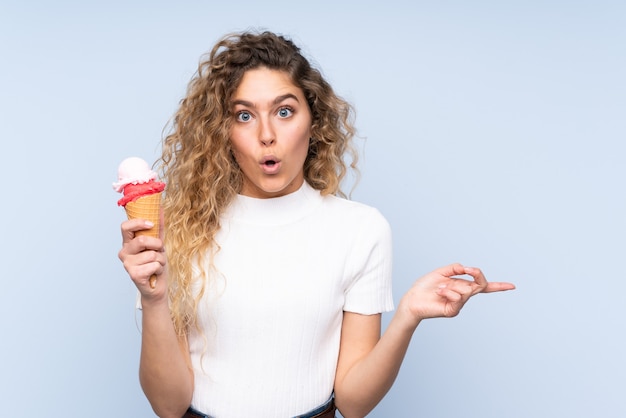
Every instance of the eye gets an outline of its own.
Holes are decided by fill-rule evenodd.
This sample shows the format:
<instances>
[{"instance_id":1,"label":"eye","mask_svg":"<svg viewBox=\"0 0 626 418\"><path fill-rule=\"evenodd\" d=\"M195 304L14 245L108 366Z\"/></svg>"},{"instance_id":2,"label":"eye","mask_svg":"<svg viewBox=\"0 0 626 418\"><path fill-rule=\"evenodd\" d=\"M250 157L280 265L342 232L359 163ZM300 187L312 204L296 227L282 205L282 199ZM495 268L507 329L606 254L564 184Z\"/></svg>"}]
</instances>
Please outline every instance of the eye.
<instances>
[{"instance_id":1,"label":"eye","mask_svg":"<svg viewBox=\"0 0 626 418\"><path fill-rule=\"evenodd\" d=\"M293 110L291 108L287 107L283 107L278 110L277 115L281 118L286 118L292 115L293 114Z\"/></svg>"},{"instance_id":2,"label":"eye","mask_svg":"<svg viewBox=\"0 0 626 418\"><path fill-rule=\"evenodd\" d=\"M236 117L237 121L242 122L247 122L251 120L252 116L249 112L245 111L239 111L241 112L237 112Z\"/></svg>"}]
</instances>

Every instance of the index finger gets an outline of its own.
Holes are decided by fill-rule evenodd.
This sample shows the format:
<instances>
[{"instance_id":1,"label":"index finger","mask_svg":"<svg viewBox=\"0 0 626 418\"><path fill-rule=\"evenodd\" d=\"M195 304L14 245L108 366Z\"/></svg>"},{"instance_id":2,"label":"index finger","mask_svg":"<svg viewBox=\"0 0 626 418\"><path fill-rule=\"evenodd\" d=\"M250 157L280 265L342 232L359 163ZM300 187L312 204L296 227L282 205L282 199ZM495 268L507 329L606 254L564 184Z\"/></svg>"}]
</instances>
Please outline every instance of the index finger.
<instances>
[{"instance_id":1,"label":"index finger","mask_svg":"<svg viewBox=\"0 0 626 418\"><path fill-rule=\"evenodd\" d=\"M461 275L466 273L465 268L462 264L458 263L455 263L448 265L436 269L432 272L447 277L451 277L457 275Z\"/></svg>"},{"instance_id":2,"label":"index finger","mask_svg":"<svg viewBox=\"0 0 626 418\"><path fill-rule=\"evenodd\" d=\"M155 225L153 223L147 220L141 219L132 219L125 221L121 224L121 230L123 241L123 243L126 243L134 238L137 231L149 229Z\"/></svg>"},{"instance_id":3,"label":"index finger","mask_svg":"<svg viewBox=\"0 0 626 418\"><path fill-rule=\"evenodd\" d=\"M476 284L478 284L481 288L485 288L487 287L489 283L487 282L486 278L483 273L479 268L473 267L465 267L465 274L472 276Z\"/></svg>"}]
</instances>

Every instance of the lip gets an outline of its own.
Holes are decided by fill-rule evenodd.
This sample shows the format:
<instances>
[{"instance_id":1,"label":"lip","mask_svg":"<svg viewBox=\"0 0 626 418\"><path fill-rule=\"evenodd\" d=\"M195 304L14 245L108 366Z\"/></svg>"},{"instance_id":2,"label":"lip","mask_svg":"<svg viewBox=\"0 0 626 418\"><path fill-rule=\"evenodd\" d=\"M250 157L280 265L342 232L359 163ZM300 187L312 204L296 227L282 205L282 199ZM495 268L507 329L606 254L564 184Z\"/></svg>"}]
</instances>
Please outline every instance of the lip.
<instances>
[{"instance_id":1,"label":"lip","mask_svg":"<svg viewBox=\"0 0 626 418\"><path fill-rule=\"evenodd\" d=\"M269 174L269 175L278 173L280 169L281 165L281 160L276 157L272 155L268 155L263 157L260 161L259 164L264 174Z\"/></svg>"}]
</instances>

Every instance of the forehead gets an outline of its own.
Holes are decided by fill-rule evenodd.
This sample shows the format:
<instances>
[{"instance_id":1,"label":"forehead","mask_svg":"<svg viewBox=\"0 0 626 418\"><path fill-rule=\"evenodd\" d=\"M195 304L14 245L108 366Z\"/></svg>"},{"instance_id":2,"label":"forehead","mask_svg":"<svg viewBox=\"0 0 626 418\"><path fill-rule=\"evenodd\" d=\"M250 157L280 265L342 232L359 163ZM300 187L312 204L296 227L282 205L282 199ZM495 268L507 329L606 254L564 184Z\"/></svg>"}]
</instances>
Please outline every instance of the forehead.
<instances>
[{"instance_id":1,"label":"forehead","mask_svg":"<svg viewBox=\"0 0 626 418\"><path fill-rule=\"evenodd\" d=\"M269 69L264 67L247 70L244 74L234 94L233 100L242 99L257 101L272 100L277 97L289 93L293 94L303 99L304 95L303 91L293 83L288 73L284 71Z\"/></svg>"}]
</instances>

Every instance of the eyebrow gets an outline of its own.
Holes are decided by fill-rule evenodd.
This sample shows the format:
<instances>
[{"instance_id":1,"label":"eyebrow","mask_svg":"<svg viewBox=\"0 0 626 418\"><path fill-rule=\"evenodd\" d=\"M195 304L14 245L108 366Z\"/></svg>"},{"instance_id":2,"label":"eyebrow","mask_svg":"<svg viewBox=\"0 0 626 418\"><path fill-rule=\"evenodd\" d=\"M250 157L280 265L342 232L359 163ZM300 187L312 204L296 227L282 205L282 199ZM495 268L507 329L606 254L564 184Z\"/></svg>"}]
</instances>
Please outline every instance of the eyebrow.
<instances>
[{"instance_id":1,"label":"eyebrow","mask_svg":"<svg viewBox=\"0 0 626 418\"><path fill-rule=\"evenodd\" d=\"M298 97L291 93L290 93L285 94L280 96L277 96L272 102L273 105L279 104L285 100L290 98L295 100L295 101L299 103ZM249 107L254 107L253 103L248 101L239 99L240 100L235 100L231 103L234 105L241 105Z\"/></svg>"}]
</instances>

